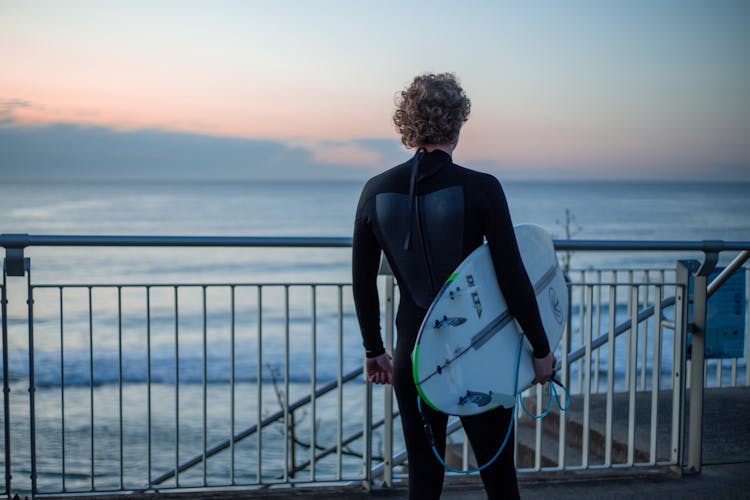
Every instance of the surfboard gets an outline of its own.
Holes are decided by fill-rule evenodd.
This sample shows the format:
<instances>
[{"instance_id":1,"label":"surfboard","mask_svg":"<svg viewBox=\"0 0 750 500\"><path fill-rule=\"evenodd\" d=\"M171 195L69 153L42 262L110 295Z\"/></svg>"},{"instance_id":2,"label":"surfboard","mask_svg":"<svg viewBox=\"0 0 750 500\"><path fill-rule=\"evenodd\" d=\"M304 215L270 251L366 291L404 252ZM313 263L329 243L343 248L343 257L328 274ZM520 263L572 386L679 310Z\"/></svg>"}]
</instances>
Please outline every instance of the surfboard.
<instances>
[{"instance_id":1,"label":"surfboard","mask_svg":"<svg viewBox=\"0 0 750 500\"><path fill-rule=\"evenodd\" d=\"M516 395L514 391L516 370L518 364L518 392L529 387L534 377L533 349L508 309L498 284L488 245L484 243L466 258L444 284L431 305L421 326L412 355L413 375L418 391L425 402L440 412L460 416L478 414L501 406L509 408L514 406ZM558 262L551 236L539 226L526 224L513 227L523 262L534 289L542 321L551 349L555 350L560 341L567 317L568 297L566 281Z\"/></svg>"}]
</instances>

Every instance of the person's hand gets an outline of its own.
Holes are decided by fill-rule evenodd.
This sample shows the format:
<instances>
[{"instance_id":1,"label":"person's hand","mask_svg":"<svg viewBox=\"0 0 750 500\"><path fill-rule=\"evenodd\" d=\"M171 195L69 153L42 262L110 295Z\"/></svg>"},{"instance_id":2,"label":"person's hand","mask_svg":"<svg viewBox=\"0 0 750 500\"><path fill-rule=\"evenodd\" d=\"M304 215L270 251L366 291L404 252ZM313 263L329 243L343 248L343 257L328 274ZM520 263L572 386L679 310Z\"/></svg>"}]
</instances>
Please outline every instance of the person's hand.
<instances>
[{"instance_id":1,"label":"person's hand","mask_svg":"<svg viewBox=\"0 0 750 500\"><path fill-rule=\"evenodd\" d=\"M554 369L556 362L555 355L551 352L542 358L534 358L534 365L535 377L531 384L541 383L542 384L548 381L554 374Z\"/></svg>"},{"instance_id":2,"label":"person's hand","mask_svg":"<svg viewBox=\"0 0 750 500\"><path fill-rule=\"evenodd\" d=\"M391 360L387 353L384 353L374 358L366 358L365 362L368 381L377 384L392 384L392 374L393 370Z\"/></svg>"}]
</instances>

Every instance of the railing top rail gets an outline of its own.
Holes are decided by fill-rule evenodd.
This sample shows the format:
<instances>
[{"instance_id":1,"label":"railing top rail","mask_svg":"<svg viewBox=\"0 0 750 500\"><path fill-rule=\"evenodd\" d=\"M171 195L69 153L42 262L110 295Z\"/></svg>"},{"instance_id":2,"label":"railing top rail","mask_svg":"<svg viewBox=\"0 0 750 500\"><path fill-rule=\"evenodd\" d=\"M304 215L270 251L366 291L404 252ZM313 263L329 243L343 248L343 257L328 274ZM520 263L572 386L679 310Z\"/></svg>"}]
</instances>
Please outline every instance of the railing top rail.
<instances>
[{"instance_id":1,"label":"railing top rail","mask_svg":"<svg viewBox=\"0 0 750 500\"><path fill-rule=\"evenodd\" d=\"M40 235L18 234L0 234L0 246L7 248L23 248L31 246L115 246L138 247L159 247L163 246L178 247L326 247L351 247L351 237L254 237L232 236L151 236L129 235Z\"/></svg>"},{"instance_id":2,"label":"railing top rail","mask_svg":"<svg viewBox=\"0 0 750 500\"><path fill-rule=\"evenodd\" d=\"M151 236L129 235L42 235L20 234L0 234L0 246L7 248L24 248L32 246L76 246L175 247L258 247L338 248L350 247L352 243L351 237L283 237L279 236L265 237L239 236ZM713 252L750 250L750 241L730 241L712 240L690 241L660 240L554 240L556 250L585 251L690 251Z\"/></svg>"}]
</instances>

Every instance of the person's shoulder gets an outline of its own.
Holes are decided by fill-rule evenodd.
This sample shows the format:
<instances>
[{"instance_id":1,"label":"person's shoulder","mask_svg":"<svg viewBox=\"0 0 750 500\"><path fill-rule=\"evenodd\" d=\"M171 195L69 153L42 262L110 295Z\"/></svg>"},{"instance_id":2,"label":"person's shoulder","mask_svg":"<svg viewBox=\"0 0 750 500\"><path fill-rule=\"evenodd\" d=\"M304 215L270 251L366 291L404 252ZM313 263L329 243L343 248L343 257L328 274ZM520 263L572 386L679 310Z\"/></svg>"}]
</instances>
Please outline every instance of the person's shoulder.
<instances>
[{"instance_id":1,"label":"person's shoulder","mask_svg":"<svg viewBox=\"0 0 750 500\"><path fill-rule=\"evenodd\" d=\"M500 182L497 177L489 173L465 167L454 163L454 166L458 173L469 183L481 190L495 190L501 187Z\"/></svg>"},{"instance_id":2,"label":"person's shoulder","mask_svg":"<svg viewBox=\"0 0 750 500\"><path fill-rule=\"evenodd\" d=\"M404 182L407 190L411 163L408 161L393 167L370 178L365 184L362 192L364 197L369 198L379 193L386 192L399 191L403 189Z\"/></svg>"}]
</instances>

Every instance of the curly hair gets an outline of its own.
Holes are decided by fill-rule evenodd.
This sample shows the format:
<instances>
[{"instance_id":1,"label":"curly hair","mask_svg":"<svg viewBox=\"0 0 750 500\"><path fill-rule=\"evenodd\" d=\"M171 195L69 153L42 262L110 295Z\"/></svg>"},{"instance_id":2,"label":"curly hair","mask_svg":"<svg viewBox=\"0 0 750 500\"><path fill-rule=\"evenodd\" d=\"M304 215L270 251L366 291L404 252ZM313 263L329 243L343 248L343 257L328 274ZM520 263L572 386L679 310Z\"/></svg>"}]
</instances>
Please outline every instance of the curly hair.
<instances>
[{"instance_id":1,"label":"curly hair","mask_svg":"<svg viewBox=\"0 0 750 500\"><path fill-rule=\"evenodd\" d=\"M411 85L396 95L396 110L392 119L400 135L402 143L409 148L431 145L456 143L462 126L469 118L471 103L452 72L440 74L425 74L415 77Z\"/></svg>"}]
</instances>

